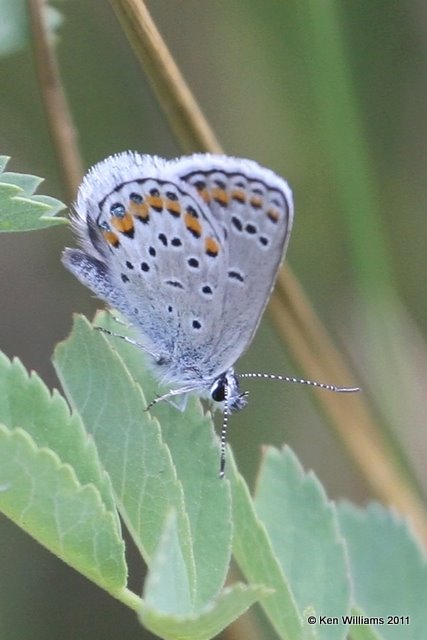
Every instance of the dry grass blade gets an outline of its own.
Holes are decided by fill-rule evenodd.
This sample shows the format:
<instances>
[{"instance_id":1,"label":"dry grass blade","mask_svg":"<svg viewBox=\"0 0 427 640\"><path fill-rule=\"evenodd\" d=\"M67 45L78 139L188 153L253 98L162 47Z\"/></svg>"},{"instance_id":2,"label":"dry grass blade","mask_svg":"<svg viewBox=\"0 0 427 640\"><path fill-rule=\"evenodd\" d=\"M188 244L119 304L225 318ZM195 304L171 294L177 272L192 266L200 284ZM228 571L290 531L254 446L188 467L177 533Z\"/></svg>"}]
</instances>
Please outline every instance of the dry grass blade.
<instances>
[{"instance_id":1,"label":"dry grass blade","mask_svg":"<svg viewBox=\"0 0 427 640\"><path fill-rule=\"evenodd\" d=\"M66 191L66 195L69 200L73 200L83 175L82 163L76 140L77 136L70 111L61 80L55 50L44 23L43 9L45 4L44 0L29 0L28 4L35 61L41 95L44 105L48 125L61 173L61 179Z\"/></svg>"},{"instance_id":2,"label":"dry grass blade","mask_svg":"<svg viewBox=\"0 0 427 640\"><path fill-rule=\"evenodd\" d=\"M112 5L127 34L128 38L150 81L154 91L167 117L173 131L185 151L189 152L200 151L221 152L221 147L168 50L149 13L143 2L139 0L128 0L124 2L117 0L111 0Z\"/></svg>"}]
</instances>

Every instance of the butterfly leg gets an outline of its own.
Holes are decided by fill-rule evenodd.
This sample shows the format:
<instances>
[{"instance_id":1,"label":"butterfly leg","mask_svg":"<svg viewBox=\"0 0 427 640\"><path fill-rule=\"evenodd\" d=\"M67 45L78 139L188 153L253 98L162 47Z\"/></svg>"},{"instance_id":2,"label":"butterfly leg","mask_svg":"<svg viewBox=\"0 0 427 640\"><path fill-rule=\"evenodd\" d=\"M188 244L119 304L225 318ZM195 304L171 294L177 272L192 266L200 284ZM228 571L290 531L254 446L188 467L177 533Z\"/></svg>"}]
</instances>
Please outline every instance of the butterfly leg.
<instances>
[{"instance_id":1,"label":"butterfly leg","mask_svg":"<svg viewBox=\"0 0 427 640\"><path fill-rule=\"evenodd\" d=\"M133 339L127 336L122 335L111 331L103 327L95 326L94 328L110 336L119 338L123 340L127 343L132 345L140 349L149 355L157 362L160 362L164 359L158 354L156 354L150 351L144 346Z\"/></svg>"},{"instance_id":2,"label":"butterfly leg","mask_svg":"<svg viewBox=\"0 0 427 640\"><path fill-rule=\"evenodd\" d=\"M128 328L132 326L130 323L126 322L119 317L115 315L110 311L111 318L118 324L122 326L124 326Z\"/></svg>"},{"instance_id":3,"label":"butterfly leg","mask_svg":"<svg viewBox=\"0 0 427 640\"><path fill-rule=\"evenodd\" d=\"M160 402L165 400L169 400L177 396L184 395L188 393L199 389L199 386L191 385L186 386L188 387L182 387L178 389L172 390L165 394L157 397L152 400L146 407L146 411L150 410L154 405ZM172 405L181 410L185 409L185 404L171 402Z\"/></svg>"}]
</instances>

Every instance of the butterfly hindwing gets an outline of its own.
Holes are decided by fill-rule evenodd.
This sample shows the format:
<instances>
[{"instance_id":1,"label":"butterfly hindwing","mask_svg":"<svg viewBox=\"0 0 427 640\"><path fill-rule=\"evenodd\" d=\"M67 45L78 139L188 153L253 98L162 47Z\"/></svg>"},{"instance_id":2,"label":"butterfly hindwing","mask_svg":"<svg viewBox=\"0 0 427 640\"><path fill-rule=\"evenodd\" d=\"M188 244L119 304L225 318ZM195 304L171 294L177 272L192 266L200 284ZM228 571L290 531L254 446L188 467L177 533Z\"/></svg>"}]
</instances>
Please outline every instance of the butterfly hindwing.
<instances>
[{"instance_id":1,"label":"butterfly hindwing","mask_svg":"<svg viewBox=\"0 0 427 640\"><path fill-rule=\"evenodd\" d=\"M224 264L225 280L224 307L221 314L222 323L215 350L218 356L227 367L234 363L250 343L269 297L288 243L292 226L293 208L292 194L287 183L272 172L251 161L220 156L197 155L184 160L180 173L181 178L195 187L223 229L227 239L228 249L228 264Z\"/></svg>"}]
</instances>

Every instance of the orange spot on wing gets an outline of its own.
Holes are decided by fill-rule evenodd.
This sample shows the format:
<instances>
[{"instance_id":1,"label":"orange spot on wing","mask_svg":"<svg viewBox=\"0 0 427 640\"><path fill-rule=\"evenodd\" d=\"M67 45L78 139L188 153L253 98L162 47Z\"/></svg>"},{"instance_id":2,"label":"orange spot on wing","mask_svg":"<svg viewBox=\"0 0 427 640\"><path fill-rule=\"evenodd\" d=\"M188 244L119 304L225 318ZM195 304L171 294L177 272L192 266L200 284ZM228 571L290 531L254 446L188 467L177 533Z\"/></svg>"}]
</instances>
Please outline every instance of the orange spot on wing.
<instances>
[{"instance_id":1,"label":"orange spot on wing","mask_svg":"<svg viewBox=\"0 0 427 640\"><path fill-rule=\"evenodd\" d=\"M263 200L262 198L257 196L253 196L250 200L250 205L255 208L261 208L263 204Z\"/></svg>"},{"instance_id":2,"label":"orange spot on wing","mask_svg":"<svg viewBox=\"0 0 427 640\"><path fill-rule=\"evenodd\" d=\"M229 196L227 192L223 189L222 189L218 187L212 189L211 194L212 199L213 199L220 204L226 205L229 201Z\"/></svg>"},{"instance_id":3,"label":"orange spot on wing","mask_svg":"<svg viewBox=\"0 0 427 640\"><path fill-rule=\"evenodd\" d=\"M198 219L194 217L190 214L186 212L184 220L186 228L196 237L200 237L200 236L202 232L202 227Z\"/></svg>"},{"instance_id":4,"label":"orange spot on wing","mask_svg":"<svg viewBox=\"0 0 427 640\"><path fill-rule=\"evenodd\" d=\"M168 212L177 217L179 217L181 213L181 206L179 202L172 200L166 200L165 202L165 206Z\"/></svg>"},{"instance_id":5,"label":"orange spot on wing","mask_svg":"<svg viewBox=\"0 0 427 640\"><path fill-rule=\"evenodd\" d=\"M278 222L280 216L278 212L275 210L268 210L267 213L267 217L273 222Z\"/></svg>"},{"instance_id":6,"label":"orange spot on wing","mask_svg":"<svg viewBox=\"0 0 427 640\"><path fill-rule=\"evenodd\" d=\"M162 198L158 196L151 196L151 195L146 197L146 201L148 204L150 206L156 210L160 211L163 207L164 206L164 202Z\"/></svg>"},{"instance_id":7,"label":"orange spot on wing","mask_svg":"<svg viewBox=\"0 0 427 640\"><path fill-rule=\"evenodd\" d=\"M243 204L246 200L246 195L245 191L238 189L231 191L231 198Z\"/></svg>"},{"instance_id":8,"label":"orange spot on wing","mask_svg":"<svg viewBox=\"0 0 427 640\"><path fill-rule=\"evenodd\" d=\"M134 226L132 217L130 213L126 213L123 217L111 216L110 223L111 221L111 225L115 227L115 229L122 233L128 233L133 231Z\"/></svg>"},{"instance_id":9,"label":"orange spot on wing","mask_svg":"<svg viewBox=\"0 0 427 640\"><path fill-rule=\"evenodd\" d=\"M218 255L219 249L220 248L218 243L213 237L209 236L205 238L205 249L206 253L212 257L214 257Z\"/></svg>"},{"instance_id":10,"label":"orange spot on wing","mask_svg":"<svg viewBox=\"0 0 427 640\"><path fill-rule=\"evenodd\" d=\"M211 198L211 192L207 190L209 189L203 188L198 191L198 192L200 196L203 200L206 203L210 202Z\"/></svg>"},{"instance_id":11,"label":"orange spot on wing","mask_svg":"<svg viewBox=\"0 0 427 640\"><path fill-rule=\"evenodd\" d=\"M105 239L108 243L114 247L117 247L119 244L119 240L117 236L114 232L110 231L102 231L103 235Z\"/></svg>"},{"instance_id":12,"label":"orange spot on wing","mask_svg":"<svg viewBox=\"0 0 427 640\"><path fill-rule=\"evenodd\" d=\"M149 218L149 207L145 202L143 203L137 204L139 203L130 202L129 208L129 212L136 217L142 220L148 220Z\"/></svg>"}]
</instances>

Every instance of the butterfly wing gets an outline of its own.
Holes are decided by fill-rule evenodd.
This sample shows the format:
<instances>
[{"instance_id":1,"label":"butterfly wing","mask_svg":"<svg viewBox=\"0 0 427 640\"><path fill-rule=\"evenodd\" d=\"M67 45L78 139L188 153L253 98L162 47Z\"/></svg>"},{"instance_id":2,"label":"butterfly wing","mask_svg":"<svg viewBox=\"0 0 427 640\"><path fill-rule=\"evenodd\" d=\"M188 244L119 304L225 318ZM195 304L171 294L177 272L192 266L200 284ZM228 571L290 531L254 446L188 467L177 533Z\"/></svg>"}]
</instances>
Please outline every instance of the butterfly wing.
<instances>
[{"instance_id":1,"label":"butterfly wing","mask_svg":"<svg viewBox=\"0 0 427 640\"><path fill-rule=\"evenodd\" d=\"M255 331L269 296L289 238L292 220L292 197L288 185L272 172L250 161L206 154L198 154L173 161L131 153L123 153L99 163L86 176L79 190L74 225L80 237L82 249L66 249L63 257L64 265L98 296L117 309L140 330L142 344L163 364L164 376L169 383L206 385L231 366L247 347Z\"/></svg>"},{"instance_id":2,"label":"butterfly wing","mask_svg":"<svg viewBox=\"0 0 427 640\"><path fill-rule=\"evenodd\" d=\"M165 380L181 384L205 381L214 375L215 364L211 357L211 341L220 328L220 311L224 306L224 272L221 265L228 263L227 245L224 241L224 233L195 189L177 177L174 163L148 156L127 153L109 158L94 167L88 174L79 190L76 206L75 227L80 237L83 250L67 249L62 259L69 270L97 295L116 308L140 331L142 344L162 362Z\"/></svg>"},{"instance_id":3,"label":"butterfly wing","mask_svg":"<svg viewBox=\"0 0 427 640\"><path fill-rule=\"evenodd\" d=\"M195 187L223 231L228 247L228 263L225 267L225 292L221 314L221 321L212 350L222 371L233 365L250 343L258 325L274 285L278 270L287 248L293 221L293 204L292 193L287 183L274 173L252 161L222 156L198 154L178 161L177 171L181 179Z\"/></svg>"}]
</instances>

